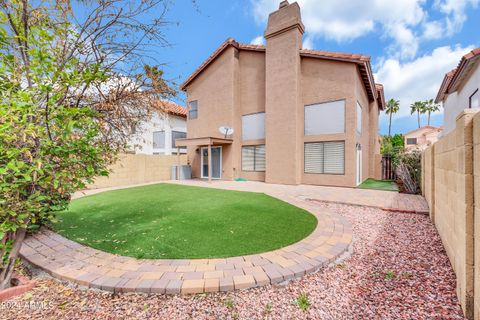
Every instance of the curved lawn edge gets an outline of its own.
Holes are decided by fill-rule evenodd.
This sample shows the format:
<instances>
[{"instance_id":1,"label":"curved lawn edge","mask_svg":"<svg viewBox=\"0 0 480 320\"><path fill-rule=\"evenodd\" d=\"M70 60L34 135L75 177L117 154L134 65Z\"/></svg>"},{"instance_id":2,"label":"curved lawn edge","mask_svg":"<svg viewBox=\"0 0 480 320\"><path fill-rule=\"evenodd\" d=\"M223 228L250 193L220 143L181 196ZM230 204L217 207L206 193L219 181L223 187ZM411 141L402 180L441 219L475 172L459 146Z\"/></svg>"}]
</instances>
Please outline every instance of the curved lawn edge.
<instances>
[{"instance_id":1,"label":"curved lawn edge","mask_svg":"<svg viewBox=\"0 0 480 320\"><path fill-rule=\"evenodd\" d=\"M160 183L144 186L99 192L95 194L79 197L72 202L70 212L61 213L58 218L64 221L50 226L52 230L71 240L105 252L141 259L189 259L222 258L255 254L276 250L298 242L307 237L314 231L318 223L316 216L309 211L276 197L263 193L247 191L224 190L220 189Z\"/></svg>"},{"instance_id":2,"label":"curved lawn edge","mask_svg":"<svg viewBox=\"0 0 480 320\"><path fill-rule=\"evenodd\" d=\"M350 223L344 218L334 213L326 211L298 198L291 198L284 195L274 195L274 197L302 208L315 215L318 221L316 228L308 237L296 243L280 249L260 254L219 259L183 259L177 260L167 259L147 260L115 255L87 247L63 237L49 230L43 229L38 233L27 238L21 250L21 256L28 262L42 269L56 278L89 287L114 292L132 292L174 294L191 294L207 292L232 291L288 281L316 271L341 257L351 249L353 233Z\"/></svg>"}]
</instances>

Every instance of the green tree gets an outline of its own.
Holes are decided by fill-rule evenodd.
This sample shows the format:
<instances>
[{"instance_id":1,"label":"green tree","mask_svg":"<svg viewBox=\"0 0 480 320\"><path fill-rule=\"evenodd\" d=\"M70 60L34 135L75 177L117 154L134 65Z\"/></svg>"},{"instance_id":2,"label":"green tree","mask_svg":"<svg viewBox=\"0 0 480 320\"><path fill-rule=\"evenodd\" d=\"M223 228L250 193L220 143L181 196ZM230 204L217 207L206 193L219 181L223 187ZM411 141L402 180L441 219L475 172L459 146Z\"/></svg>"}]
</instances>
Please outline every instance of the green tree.
<instances>
[{"instance_id":1,"label":"green tree","mask_svg":"<svg viewBox=\"0 0 480 320\"><path fill-rule=\"evenodd\" d=\"M424 113L425 111L425 106L424 102L420 101L416 101L410 105L410 109L412 116L416 111L417 115L418 127L419 129L421 127L420 118L420 114Z\"/></svg>"},{"instance_id":2,"label":"green tree","mask_svg":"<svg viewBox=\"0 0 480 320\"><path fill-rule=\"evenodd\" d=\"M111 0L91 1L77 3L81 7L83 20L75 16L68 1L0 0L0 290L10 286L11 275L26 233L33 226L55 219L55 213L66 208L74 192L83 188L98 175L107 175L109 166L115 161L119 152L124 150L135 125L149 116L147 100L170 96L173 92L162 78L162 71L155 67L147 68L150 78L145 75L143 66L138 64L139 56L146 60L144 40L161 39L160 28L164 23L161 13L152 21L139 17L143 12L155 8L160 2L156 0L130 1Z\"/></svg>"},{"instance_id":3,"label":"green tree","mask_svg":"<svg viewBox=\"0 0 480 320\"><path fill-rule=\"evenodd\" d=\"M404 140L404 136L401 134L396 134L392 137L391 138L392 146L396 148L403 148L404 146L405 141Z\"/></svg>"},{"instance_id":4,"label":"green tree","mask_svg":"<svg viewBox=\"0 0 480 320\"><path fill-rule=\"evenodd\" d=\"M431 112L432 113L439 111L439 105L435 103L433 99L429 99L424 102L424 109L425 111L428 115L428 125L430 125Z\"/></svg>"},{"instance_id":5,"label":"green tree","mask_svg":"<svg viewBox=\"0 0 480 320\"><path fill-rule=\"evenodd\" d=\"M392 99L389 100L386 105L386 114L390 115L389 116L389 126L388 135L390 138L391 134L391 131L392 115L398 112L399 110L400 104L399 100L396 100L392 98Z\"/></svg>"}]
</instances>

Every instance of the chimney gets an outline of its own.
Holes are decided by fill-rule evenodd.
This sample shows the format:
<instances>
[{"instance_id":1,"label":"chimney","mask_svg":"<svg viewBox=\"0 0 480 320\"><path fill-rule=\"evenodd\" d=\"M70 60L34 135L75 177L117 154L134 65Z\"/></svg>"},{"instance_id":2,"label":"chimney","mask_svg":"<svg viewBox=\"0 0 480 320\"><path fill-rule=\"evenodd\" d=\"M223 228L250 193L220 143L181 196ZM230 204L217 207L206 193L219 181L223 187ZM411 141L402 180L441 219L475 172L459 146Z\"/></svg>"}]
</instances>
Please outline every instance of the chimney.
<instances>
[{"instance_id":1,"label":"chimney","mask_svg":"<svg viewBox=\"0 0 480 320\"><path fill-rule=\"evenodd\" d=\"M296 2L291 4L287 1L282 1L278 10L269 15L267 28L264 35L266 40L266 74L265 125L267 146L266 151L266 171L265 181L269 183L292 184L299 184L301 176L301 158L303 147L301 127L301 120L303 116L303 107L301 107L301 71L300 50L302 46L302 37L305 29L301 20L300 7Z\"/></svg>"},{"instance_id":2,"label":"chimney","mask_svg":"<svg viewBox=\"0 0 480 320\"><path fill-rule=\"evenodd\" d=\"M305 29L303 24L301 18L300 8L297 2L291 4L286 0L285 0L280 3L278 10L270 14L269 16L267 28L264 35L266 39L290 30L293 29L298 29L300 36L303 35Z\"/></svg>"}]
</instances>

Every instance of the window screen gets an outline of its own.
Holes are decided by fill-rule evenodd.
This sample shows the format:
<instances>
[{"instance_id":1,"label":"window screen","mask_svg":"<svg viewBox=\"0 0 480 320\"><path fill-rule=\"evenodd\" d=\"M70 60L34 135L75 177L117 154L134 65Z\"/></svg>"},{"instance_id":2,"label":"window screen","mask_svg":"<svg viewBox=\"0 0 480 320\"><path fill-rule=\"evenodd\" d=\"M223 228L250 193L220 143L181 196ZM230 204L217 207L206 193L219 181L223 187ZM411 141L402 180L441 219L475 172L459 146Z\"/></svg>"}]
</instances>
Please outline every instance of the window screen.
<instances>
[{"instance_id":1,"label":"window screen","mask_svg":"<svg viewBox=\"0 0 480 320\"><path fill-rule=\"evenodd\" d=\"M186 138L186 134L185 132L173 131L172 132L172 148L176 148L176 139L182 139Z\"/></svg>"},{"instance_id":2,"label":"window screen","mask_svg":"<svg viewBox=\"0 0 480 320\"><path fill-rule=\"evenodd\" d=\"M153 132L153 148L157 149L161 149L165 148L165 132L163 131L155 131L157 132Z\"/></svg>"},{"instance_id":3,"label":"window screen","mask_svg":"<svg viewBox=\"0 0 480 320\"><path fill-rule=\"evenodd\" d=\"M305 135L316 135L340 133L345 133L345 100L337 101L317 104L305 106Z\"/></svg>"},{"instance_id":4,"label":"window screen","mask_svg":"<svg viewBox=\"0 0 480 320\"><path fill-rule=\"evenodd\" d=\"M407 138L407 145L416 145L417 143L417 138Z\"/></svg>"},{"instance_id":5,"label":"window screen","mask_svg":"<svg viewBox=\"0 0 480 320\"><path fill-rule=\"evenodd\" d=\"M305 160L305 173L330 174L344 174L345 152L345 145L344 141L336 141L332 142L317 142L305 143L305 148L304 152Z\"/></svg>"},{"instance_id":6,"label":"window screen","mask_svg":"<svg viewBox=\"0 0 480 320\"><path fill-rule=\"evenodd\" d=\"M245 140L256 140L265 138L265 113L258 113L254 114L246 115L242 116L242 138L245 142Z\"/></svg>"},{"instance_id":7,"label":"window screen","mask_svg":"<svg viewBox=\"0 0 480 320\"><path fill-rule=\"evenodd\" d=\"M189 119L194 119L198 118L198 101L196 100L194 101L189 102L189 110L188 115L189 113Z\"/></svg>"},{"instance_id":8,"label":"window screen","mask_svg":"<svg viewBox=\"0 0 480 320\"><path fill-rule=\"evenodd\" d=\"M255 146L242 146L242 171L265 171L265 145L259 145Z\"/></svg>"},{"instance_id":9,"label":"window screen","mask_svg":"<svg viewBox=\"0 0 480 320\"><path fill-rule=\"evenodd\" d=\"M357 102L357 132L361 134L362 132L362 109L361 105Z\"/></svg>"}]
</instances>

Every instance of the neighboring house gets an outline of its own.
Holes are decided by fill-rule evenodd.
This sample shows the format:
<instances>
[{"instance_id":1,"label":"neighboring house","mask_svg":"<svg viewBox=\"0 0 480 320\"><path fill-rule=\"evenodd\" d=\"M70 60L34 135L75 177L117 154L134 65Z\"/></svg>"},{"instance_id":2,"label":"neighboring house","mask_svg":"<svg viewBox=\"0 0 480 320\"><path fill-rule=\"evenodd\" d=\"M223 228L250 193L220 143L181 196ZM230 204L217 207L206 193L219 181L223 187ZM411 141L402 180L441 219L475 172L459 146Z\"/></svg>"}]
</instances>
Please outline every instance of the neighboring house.
<instances>
[{"instance_id":1,"label":"neighboring house","mask_svg":"<svg viewBox=\"0 0 480 320\"><path fill-rule=\"evenodd\" d=\"M266 46L240 44L229 38L180 86L188 95L189 110L187 139L177 141L178 145L188 146L188 158L194 177L231 180L238 178L284 184L311 184L355 187L367 178L379 178L381 161L378 134L379 111L384 109L383 86L374 83L369 56L302 49L302 37L304 29L298 4L282 1L279 10L270 14L267 29L265 33ZM225 137L217 129L222 126L234 128L233 135Z\"/></svg>"},{"instance_id":2,"label":"neighboring house","mask_svg":"<svg viewBox=\"0 0 480 320\"><path fill-rule=\"evenodd\" d=\"M408 151L408 149L416 149L423 150L437 141L441 132L443 131L443 127L436 127L427 125L409 132L404 135L405 143L405 147Z\"/></svg>"},{"instance_id":3,"label":"neighboring house","mask_svg":"<svg viewBox=\"0 0 480 320\"><path fill-rule=\"evenodd\" d=\"M160 154L169 155L177 153L177 148L175 142L176 139L186 138L186 125L187 109L168 101L160 101L154 104L154 109L150 120L139 125L137 136L133 139L132 144L136 153L143 154ZM181 148L179 153L186 153L186 148Z\"/></svg>"},{"instance_id":4,"label":"neighboring house","mask_svg":"<svg viewBox=\"0 0 480 320\"><path fill-rule=\"evenodd\" d=\"M462 57L457 67L445 75L444 79L437 95L435 102L442 103L444 110L444 131L442 135L447 134L455 129L457 116L465 109L480 108L480 48L476 48Z\"/></svg>"}]
</instances>

